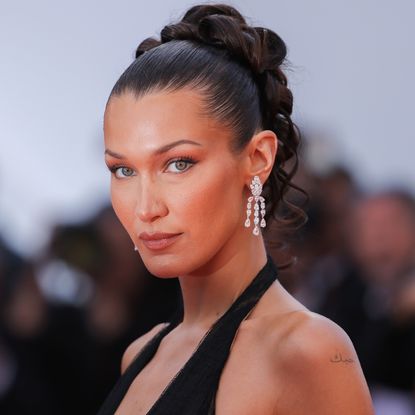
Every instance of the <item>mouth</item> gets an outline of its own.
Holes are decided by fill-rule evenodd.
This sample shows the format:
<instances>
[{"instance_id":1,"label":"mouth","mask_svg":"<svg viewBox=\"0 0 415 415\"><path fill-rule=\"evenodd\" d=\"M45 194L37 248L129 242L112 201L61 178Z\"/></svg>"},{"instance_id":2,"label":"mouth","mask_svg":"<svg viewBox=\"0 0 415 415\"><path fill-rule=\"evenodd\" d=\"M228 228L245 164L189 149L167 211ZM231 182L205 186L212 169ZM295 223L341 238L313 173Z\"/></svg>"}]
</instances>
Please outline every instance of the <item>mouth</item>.
<instances>
[{"instance_id":1,"label":"mouth","mask_svg":"<svg viewBox=\"0 0 415 415\"><path fill-rule=\"evenodd\" d=\"M182 234L172 234L168 236L150 238L146 237L144 238L140 236L140 238L142 242L148 249L153 250L161 250L169 246L175 242Z\"/></svg>"}]
</instances>

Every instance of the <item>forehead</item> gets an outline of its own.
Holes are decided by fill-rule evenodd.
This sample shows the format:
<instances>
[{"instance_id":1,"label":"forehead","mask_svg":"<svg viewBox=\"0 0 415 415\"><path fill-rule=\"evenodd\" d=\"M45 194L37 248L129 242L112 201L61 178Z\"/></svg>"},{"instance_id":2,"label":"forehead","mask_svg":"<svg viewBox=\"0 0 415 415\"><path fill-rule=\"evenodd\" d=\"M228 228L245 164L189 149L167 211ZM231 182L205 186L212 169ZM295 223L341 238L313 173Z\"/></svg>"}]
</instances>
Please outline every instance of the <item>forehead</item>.
<instances>
[{"instance_id":1,"label":"forehead","mask_svg":"<svg viewBox=\"0 0 415 415\"><path fill-rule=\"evenodd\" d=\"M119 96L111 97L106 108L104 119L104 128L105 140L118 143L127 140L134 140L150 147L155 147L176 139L191 139L207 140L212 144L219 143L230 137L230 132L205 111L201 94L192 90L182 89L173 92L165 91L156 91L137 98L132 92L126 92Z\"/></svg>"}]
</instances>

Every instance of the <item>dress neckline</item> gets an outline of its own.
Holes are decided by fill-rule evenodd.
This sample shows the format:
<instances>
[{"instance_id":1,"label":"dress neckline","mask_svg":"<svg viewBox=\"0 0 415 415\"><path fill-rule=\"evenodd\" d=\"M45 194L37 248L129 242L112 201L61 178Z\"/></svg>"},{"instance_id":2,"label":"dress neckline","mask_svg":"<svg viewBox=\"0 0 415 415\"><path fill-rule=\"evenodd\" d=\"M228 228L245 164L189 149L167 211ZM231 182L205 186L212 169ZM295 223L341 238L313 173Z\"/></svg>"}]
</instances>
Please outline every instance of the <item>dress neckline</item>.
<instances>
[{"instance_id":1,"label":"dress neckline","mask_svg":"<svg viewBox=\"0 0 415 415\"><path fill-rule=\"evenodd\" d=\"M182 366L179 370L171 379L161 392L159 396L147 412L146 415L150 415L154 409L163 398L166 394L168 390L172 387L177 378L182 374L191 363L192 360L196 354L200 349L200 347L212 330L214 323L203 336L186 362ZM173 325L173 323L170 323L165 327L171 329L167 331L169 332L175 328L178 324ZM168 333L163 333L162 338ZM165 328L160 331L163 332Z\"/></svg>"},{"instance_id":2,"label":"dress neckline","mask_svg":"<svg viewBox=\"0 0 415 415\"><path fill-rule=\"evenodd\" d=\"M265 264L242 292L231 305L224 314L215 321L203 336L189 358L172 378L161 392L159 396L147 412L146 415L155 415L158 406L167 394L175 385L177 381L186 371L192 364L195 358L201 351L202 347L212 334L220 328L226 321L229 316L236 310L240 308L250 299L249 296L253 294L259 287L262 282L263 289L260 295L255 302L254 307L255 305L266 290L277 277L277 271L269 254L267 254L267 261ZM182 318L176 318L160 331L155 337L162 338L175 328L181 322ZM254 310L252 306L242 320L243 320ZM270 275L270 271L274 271L274 275ZM266 276L271 277L265 281Z\"/></svg>"},{"instance_id":3,"label":"dress neckline","mask_svg":"<svg viewBox=\"0 0 415 415\"><path fill-rule=\"evenodd\" d=\"M278 277L278 269L267 252L267 262L244 290L223 315L216 320L203 336L189 358L169 382L145 415L192 415L196 414L205 415L211 415L215 413L215 398L221 374L227 360L237 332L241 322L250 314L264 293ZM163 337L176 327L183 320L183 305L181 305L171 320L150 339L138 353L116 383L99 410L98 415L113 415L118 409L129 388L137 376L152 359L156 353Z\"/></svg>"}]
</instances>

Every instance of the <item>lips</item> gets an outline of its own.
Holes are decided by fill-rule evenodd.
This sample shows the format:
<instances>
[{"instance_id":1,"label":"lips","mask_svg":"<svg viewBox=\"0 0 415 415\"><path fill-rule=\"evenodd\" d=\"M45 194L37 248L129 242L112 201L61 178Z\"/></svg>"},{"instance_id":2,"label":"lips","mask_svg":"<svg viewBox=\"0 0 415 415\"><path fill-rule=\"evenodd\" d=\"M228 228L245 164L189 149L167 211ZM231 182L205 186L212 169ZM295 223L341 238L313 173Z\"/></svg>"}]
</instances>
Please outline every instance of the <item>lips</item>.
<instances>
[{"instance_id":1,"label":"lips","mask_svg":"<svg viewBox=\"0 0 415 415\"><path fill-rule=\"evenodd\" d=\"M181 234L179 233L176 234L172 233L163 233L159 232L150 234L144 232L139 234L139 237L142 241L144 245L148 248L152 250L158 250L163 249L175 242Z\"/></svg>"},{"instance_id":2,"label":"lips","mask_svg":"<svg viewBox=\"0 0 415 415\"><path fill-rule=\"evenodd\" d=\"M180 235L177 233L166 233L158 232L150 234L145 232L143 232L138 235L140 239L147 240L156 240L165 239L173 236Z\"/></svg>"}]
</instances>

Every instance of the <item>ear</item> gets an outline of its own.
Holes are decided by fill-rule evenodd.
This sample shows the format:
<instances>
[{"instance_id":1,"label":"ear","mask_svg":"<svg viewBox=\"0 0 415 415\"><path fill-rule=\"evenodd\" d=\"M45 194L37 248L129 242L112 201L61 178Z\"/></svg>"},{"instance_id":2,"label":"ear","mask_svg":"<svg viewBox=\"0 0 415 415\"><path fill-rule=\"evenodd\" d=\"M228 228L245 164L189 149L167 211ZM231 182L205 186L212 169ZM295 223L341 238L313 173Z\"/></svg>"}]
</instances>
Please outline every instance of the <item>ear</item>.
<instances>
[{"instance_id":1,"label":"ear","mask_svg":"<svg viewBox=\"0 0 415 415\"><path fill-rule=\"evenodd\" d=\"M276 134L270 130L262 130L253 136L247 147L246 172L246 182L248 186L255 175L259 176L261 183L264 183L268 178L273 167L278 147L278 142Z\"/></svg>"}]
</instances>

